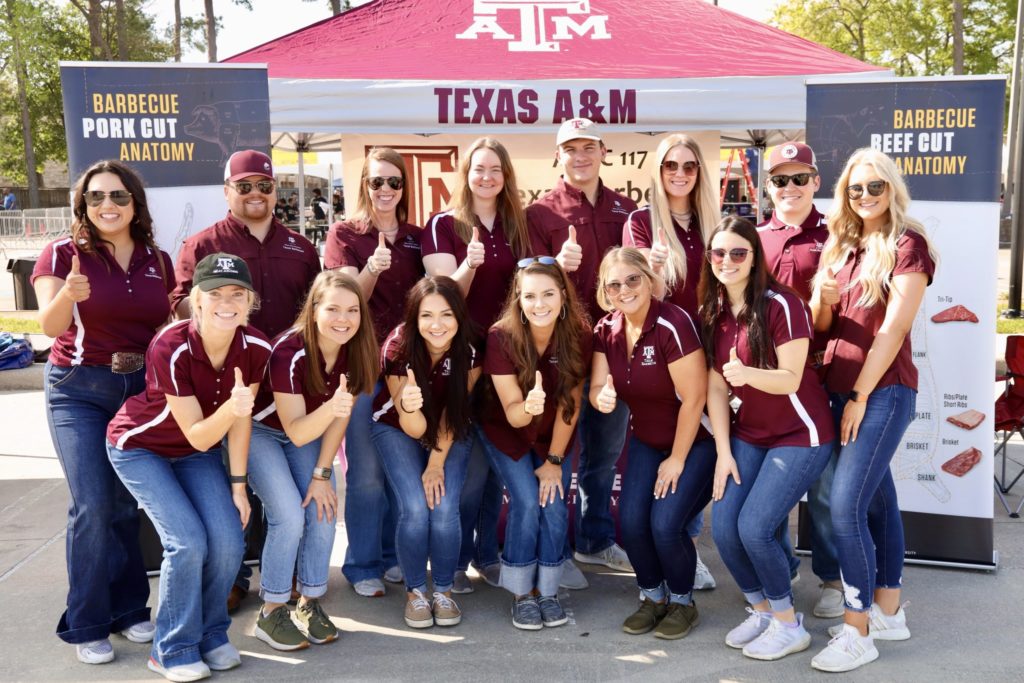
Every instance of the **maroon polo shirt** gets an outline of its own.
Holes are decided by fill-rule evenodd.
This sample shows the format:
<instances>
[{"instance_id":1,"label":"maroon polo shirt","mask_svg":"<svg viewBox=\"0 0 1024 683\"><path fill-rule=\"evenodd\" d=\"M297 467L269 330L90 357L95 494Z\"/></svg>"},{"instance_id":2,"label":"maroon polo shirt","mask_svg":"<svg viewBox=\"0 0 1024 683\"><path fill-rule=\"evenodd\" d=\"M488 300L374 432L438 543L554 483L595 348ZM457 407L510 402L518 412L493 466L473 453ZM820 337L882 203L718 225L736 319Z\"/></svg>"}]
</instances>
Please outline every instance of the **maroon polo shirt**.
<instances>
[{"instance_id":1,"label":"maroon polo shirt","mask_svg":"<svg viewBox=\"0 0 1024 683\"><path fill-rule=\"evenodd\" d=\"M672 218L674 230L683 248L686 265L686 277L682 283L677 282L675 286L666 296L666 300L680 307L689 314L691 318L696 318L699 305L697 299L697 289L705 255L705 248L696 212L691 215L689 226L686 230ZM649 206L633 212L622 228L622 244L640 249L651 249L653 242L650 210Z\"/></svg>"},{"instance_id":2,"label":"maroon polo shirt","mask_svg":"<svg viewBox=\"0 0 1024 683\"><path fill-rule=\"evenodd\" d=\"M842 394L852 391L873 342L885 317L886 304L880 301L870 308L856 305L863 291L859 284L848 290L849 283L858 277L865 250L860 249L849 255L846 262L835 276L840 289L840 302L832 307L833 318L824 360L826 367L825 384L829 391ZM929 254L925 237L908 229L897 241L896 261L892 275L920 272L926 274L930 286L935 266ZM907 334L894 360L874 388L879 388L894 384L901 384L917 390L918 372L912 361L911 336Z\"/></svg>"},{"instance_id":3,"label":"maroon polo shirt","mask_svg":"<svg viewBox=\"0 0 1024 683\"><path fill-rule=\"evenodd\" d=\"M617 310L603 317L594 328L594 351L605 354L618 399L630 407L630 432L642 442L657 450L671 451L676 433L681 402L669 371L670 364L702 348L698 331L692 318L686 311L672 303L654 300L651 304L640 335L630 353L628 349L625 316ZM703 426L698 429L695 442L711 437L708 432ZM700 372L705 372L703 364Z\"/></svg>"},{"instance_id":4,"label":"maroon polo shirt","mask_svg":"<svg viewBox=\"0 0 1024 683\"><path fill-rule=\"evenodd\" d=\"M268 427L283 431L273 393L303 395L306 414L310 414L332 398L339 385L341 376L347 372L347 346L342 346L333 368L329 373L321 356L320 366L321 375L325 381L325 391L321 394L313 394L306 389L305 382L308 361L302 334L296 328L290 328L273 340L268 370L261 383L253 411L253 419Z\"/></svg>"},{"instance_id":5,"label":"maroon polo shirt","mask_svg":"<svg viewBox=\"0 0 1024 683\"><path fill-rule=\"evenodd\" d=\"M484 432L495 447L514 460L519 460L533 449L541 458L546 458L549 451L556 419L561 420L561 409L555 401L555 390L560 370L557 357L550 345L539 359L535 371L540 370L546 396L543 413L524 427L514 428L507 421L501 402L492 386L490 390L492 394L486 403L490 408L482 421ZM518 369L507 352L505 334L499 329L493 326L488 333L483 370L488 375L518 375ZM592 335L589 330L580 330L580 348L588 368L592 354ZM574 429L565 452L570 453L576 438Z\"/></svg>"},{"instance_id":6,"label":"maroon polo shirt","mask_svg":"<svg viewBox=\"0 0 1024 683\"><path fill-rule=\"evenodd\" d=\"M182 457L196 452L181 431L171 412L166 399L167 394L181 397L194 396L199 403L204 418L211 416L230 397L234 384L234 368L241 368L244 382L248 385L261 382L271 351L270 343L260 331L250 326L237 328L221 370L213 367L204 349L202 341L193 321L183 320L168 325L154 338L146 354L146 387L144 391L130 398L119 410L108 426L107 440L121 450L144 449L165 457Z\"/></svg>"},{"instance_id":7,"label":"maroon polo shirt","mask_svg":"<svg viewBox=\"0 0 1024 683\"><path fill-rule=\"evenodd\" d=\"M487 330L498 318L508 294L518 261L504 232L500 216L496 216L493 230L488 230L477 220L476 225L486 252L485 262L477 268L466 300L470 315L481 331ZM461 264L466 258L466 245L455 231L455 223L452 211L435 214L421 235L422 257L437 253L445 253L453 255L457 264Z\"/></svg>"},{"instance_id":8,"label":"maroon polo shirt","mask_svg":"<svg viewBox=\"0 0 1024 683\"><path fill-rule=\"evenodd\" d=\"M591 205L583 193L560 178L554 188L526 210L531 247L535 255L557 256L568 236L569 225L575 226L578 244L582 247L582 261L579 268L569 275L592 321L600 319L605 313L598 305L596 299L596 286L598 269L605 252L614 247L621 246L623 225L631 213L637 209L635 202L599 183L596 205Z\"/></svg>"},{"instance_id":9,"label":"maroon polo shirt","mask_svg":"<svg viewBox=\"0 0 1024 683\"><path fill-rule=\"evenodd\" d=\"M389 334L381 348L381 362L384 376L405 377L409 365L406 359L399 354L404 334L404 323L399 325ZM428 378L431 400L439 402L445 402L451 369L451 348L432 366ZM382 391L378 392L374 400L372 419L400 430L399 416L389 390L386 386ZM479 361L475 347L470 346L470 369L479 367ZM421 379L417 377L417 384L421 384Z\"/></svg>"},{"instance_id":10,"label":"maroon polo shirt","mask_svg":"<svg viewBox=\"0 0 1024 683\"><path fill-rule=\"evenodd\" d=\"M141 243L136 243L126 273L107 249L101 246L95 253L85 253L78 249L71 238L63 238L49 243L43 250L31 274L31 283L41 276L52 276L66 280L70 272L73 254L79 256L80 272L90 280L90 298L73 304L71 325L52 344L49 357L50 362L58 366L86 365L95 366L111 366L111 355L116 352L144 353L157 330L168 321L171 309L168 296L174 285L173 263L165 252L156 253ZM163 276L158 258L163 258Z\"/></svg>"},{"instance_id":11,"label":"maroon polo shirt","mask_svg":"<svg viewBox=\"0 0 1024 683\"><path fill-rule=\"evenodd\" d=\"M286 227L274 217L266 239L262 243L251 234L247 225L229 213L224 220L220 221L185 240L179 253L176 273L177 285L172 296L173 306L189 296L195 265L209 254L222 252L241 257L248 265L255 290L259 296L259 307L250 314L249 323L269 337L274 337L293 324L312 282L321 269L317 251L307 239Z\"/></svg>"},{"instance_id":12,"label":"maroon polo shirt","mask_svg":"<svg viewBox=\"0 0 1024 683\"><path fill-rule=\"evenodd\" d=\"M424 274L421 256L420 240L422 228L409 224L399 226L394 244L385 240L391 253L391 266L378 275L372 294L368 302L377 339L382 339L403 320L407 293ZM351 222L339 222L332 226L326 241L324 263L327 270L350 266L360 272L379 245L379 231L372 227L364 233L359 232L359 226Z\"/></svg>"},{"instance_id":13,"label":"maroon polo shirt","mask_svg":"<svg viewBox=\"0 0 1024 683\"><path fill-rule=\"evenodd\" d=\"M750 444L765 448L788 446L813 447L834 440L834 427L827 396L813 369L805 363L799 388L795 393L784 395L766 393L750 386L730 387L733 394L742 402L734 418L732 435ZM766 306L767 329L772 341L768 356L768 367L777 367L775 348L797 339L811 339L813 329L808 305L796 295L788 292L775 293L769 290L766 295L769 299ZM738 323L727 307L716 322L714 339L715 368L720 374L725 363L729 361L730 349L735 347L740 361L747 365L754 365L748 343L746 326Z\"/></svg>"}]
</instances>

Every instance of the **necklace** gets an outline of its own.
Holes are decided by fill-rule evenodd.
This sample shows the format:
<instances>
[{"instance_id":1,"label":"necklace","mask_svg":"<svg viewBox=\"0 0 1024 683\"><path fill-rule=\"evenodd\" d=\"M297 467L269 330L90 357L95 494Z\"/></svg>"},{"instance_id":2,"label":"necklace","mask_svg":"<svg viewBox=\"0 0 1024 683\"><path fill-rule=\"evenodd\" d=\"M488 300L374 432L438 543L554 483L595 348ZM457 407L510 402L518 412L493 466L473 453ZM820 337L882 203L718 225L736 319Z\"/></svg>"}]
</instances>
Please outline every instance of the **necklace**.
<instances>
[{"instance_id":1,"label":"necklace","mask_svg":"<svg viewBox=\"0 0 1024 683\"><path fill-rule=\"evenodd\" d=\"M674 220L678 223L683 227L688 226L693 212L690 211L679 213L670 210L670 214Z\"/></svg>"}]
</instances>

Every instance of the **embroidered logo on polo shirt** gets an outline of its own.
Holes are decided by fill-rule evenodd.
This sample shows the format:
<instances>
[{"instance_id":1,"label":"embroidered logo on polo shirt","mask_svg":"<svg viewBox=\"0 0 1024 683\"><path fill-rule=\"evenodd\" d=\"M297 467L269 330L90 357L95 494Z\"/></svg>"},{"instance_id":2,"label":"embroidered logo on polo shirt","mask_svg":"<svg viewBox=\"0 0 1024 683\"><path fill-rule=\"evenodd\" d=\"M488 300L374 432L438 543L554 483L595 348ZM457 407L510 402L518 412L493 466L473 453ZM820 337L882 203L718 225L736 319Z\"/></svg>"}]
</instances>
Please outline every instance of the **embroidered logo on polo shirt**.
<instances>
[{"instance_id":1,"label":"embroidered logo on polo shirt","mask_svg":"<svg viewBox=\"0 0 1024 683\"><path fill-rule=\"evenodd\" d=\"M824 243L819 241L815 241L814 245L811 247L810 251L813 253L819 253L823 251Z\"/></svg>"},{"instance_id":2,"label":"embroidered logo on polo shirt","mask_svg":"<svg viewBox=\"0 0 1024 683\"><path fill-rule=\"evenodd\" d=\"M561 52L559 40L571 40L575 36L581 38L588 34L591 39L611 39L607 29L608 15L591 14L590 0L473 0L473 23L461 33L455 35L456 39L476 40L479 34L490 34L494 40L506 40L509 52ZM519 11L519 39L498 23L498 11ZM568 15L589 15L579 22L572 16L552 16L548 13L561 11ZM554 30L548 37L549 23Z\"/></svg>"},{"instance_id":3,"label":"embroidered logo on polo shirt","mask_svg":"<svg viewBox=\"0 0 1024 683\"><path fill-rule=\"evenodd\" d=\"M442 366L442 376L449 376L451 373L451 357L444 359Z\"/></svg>"},{"instance_id":4,"label":"embroidered logo on polo shirt","mask_svg":"<svg viewBox=\"0 0 1024 683\"><path fill-rule=\"evenodd\" d=\"M641 366L651 366L655 365L655 350L653 345L645 345L642 349L642 359Z\"/></svg>"},{"instance_id":5,"label":"embroidered logo on polo shirt","mask_svg":"<svg viewBox=\"0 0 1024 683\"><path fill-rule=\"evenodd\" d=\"M417 251L421 251L421 246L417 239L412 235L407 235L402 244L403 248L413 249Z\"/></svg>"},{"instance_id":6,"label":"embroidered logo on polo shirt","mask_svg":"<svg viewBox=\"0 0 1024 683\"><path fill-rule=\"evenodd\" d=\"M158 279L162 279L160 275L154 266L149 266L145 274L145 277L150 278Z\"/></svg>"}]
</instances>

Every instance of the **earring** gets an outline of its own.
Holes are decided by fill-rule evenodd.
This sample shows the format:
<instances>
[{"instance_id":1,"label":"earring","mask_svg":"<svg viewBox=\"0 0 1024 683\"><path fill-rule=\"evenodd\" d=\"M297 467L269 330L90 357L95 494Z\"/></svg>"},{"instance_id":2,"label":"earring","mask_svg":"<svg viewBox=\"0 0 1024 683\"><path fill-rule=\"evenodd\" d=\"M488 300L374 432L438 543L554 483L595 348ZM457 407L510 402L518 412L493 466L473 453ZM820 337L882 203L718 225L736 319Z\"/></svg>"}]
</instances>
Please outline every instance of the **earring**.
<instances>
[{"instance_id":1,"label":"earring","mask_svg":"<svg viewBox=\"0 0 1024 683\"><path fill-rule=\"evenodd\" d=\"M523 325L528 325L528 320L526 319L524 311L520 308L520 318Z\"/></svg>"},{"instance_id":2,"label":"earring","mask_svg":"<svg viewBox=\"0 0 1024 683\"><path fill-rule=\"evenodd\" d=\"M560 319L564 320L566 318L567 312L567 304L565 303L564 302L560 313Z\"/></svg>"}]
</instances>

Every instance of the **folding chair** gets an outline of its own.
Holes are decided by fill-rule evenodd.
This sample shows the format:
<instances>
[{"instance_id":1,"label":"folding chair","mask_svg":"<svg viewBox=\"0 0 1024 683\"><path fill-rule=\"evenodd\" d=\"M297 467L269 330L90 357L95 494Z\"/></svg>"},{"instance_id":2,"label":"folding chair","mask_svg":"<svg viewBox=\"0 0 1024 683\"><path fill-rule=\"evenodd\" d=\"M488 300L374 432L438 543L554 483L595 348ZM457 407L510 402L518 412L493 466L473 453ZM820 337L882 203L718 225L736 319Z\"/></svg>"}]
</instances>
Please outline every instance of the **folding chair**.
<instances>
[{"instance_id":1,"label":"folding chair","mask_svg":"<svg viewBox=\"0 0 1024 683\"><path fill-rule=\"evenodd\" d=\"M996 381L1005 383L1004 393L996 399L994 419L997 444L994 453L996 458L1002 458L1000 474L995 476L995 486L997 494L1010 517L1017 519L1024 504L1024 496L1016 509L1012 513L1005 496L1024 474L1024 468L1008 483L1007 466L1009 440L1015 433L1024 438L1024 335L1012 335L1007 338L1005 354L1007 370L1005 375L997 375Z\"/></svg>"}]
</instances>

